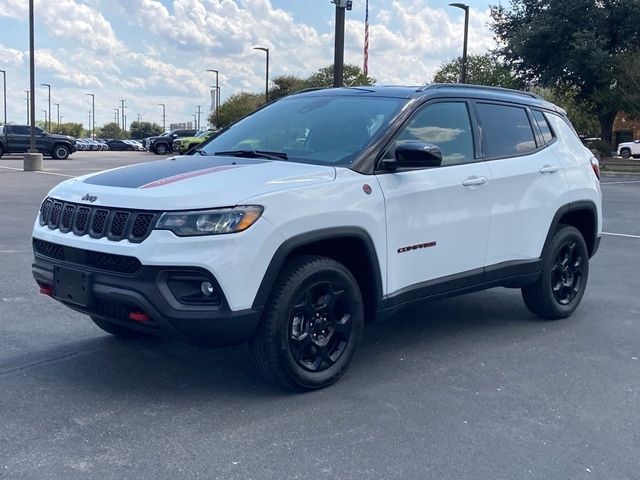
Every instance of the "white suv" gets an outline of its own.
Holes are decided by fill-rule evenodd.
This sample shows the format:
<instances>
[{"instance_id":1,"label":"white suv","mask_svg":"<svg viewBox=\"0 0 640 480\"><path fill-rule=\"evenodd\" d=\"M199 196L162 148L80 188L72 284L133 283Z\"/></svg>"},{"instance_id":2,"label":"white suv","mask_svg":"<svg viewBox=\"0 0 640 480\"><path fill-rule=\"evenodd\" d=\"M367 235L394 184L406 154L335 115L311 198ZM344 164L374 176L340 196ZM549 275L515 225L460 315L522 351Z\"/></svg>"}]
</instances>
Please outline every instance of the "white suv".
<instances>
[{"instance_id":1,"label":"white suv","mask_svg":"<svg viewBox=\"0 0 640 480\"><path fill-rule=\"evenodd\" d=\"M33 232L34 275L41 292L76 310L88 314L99 327L116 336L158 335L208 345L230 345L248 341L259 369L266 378L286 388L297 390L321 388L334 382L346 372L367 322L389 315L410 303L500 286L521 289L525 304L535 315L552 320L572 315L586 290L590 258L598 248L601 232L601 197L598 162L582 144L562 110L532 94L486 87L434 85L422 88L376 87L306 91L272 103L228 128L188 156L165 159L71 179L56 186L42 204Z\"/></svg>"},{"instance_id":2,"label":"white suv","mask_svg":"<svg viewBox=\"0 0 640 480\"><path fill-rule=\"evenodd\" d=\"M619 144L617 152L618 156L620 156L626 159L632 158L636 158L640 157L640 139L632 142L627 142Z\"/></svg>"}]
</instances>

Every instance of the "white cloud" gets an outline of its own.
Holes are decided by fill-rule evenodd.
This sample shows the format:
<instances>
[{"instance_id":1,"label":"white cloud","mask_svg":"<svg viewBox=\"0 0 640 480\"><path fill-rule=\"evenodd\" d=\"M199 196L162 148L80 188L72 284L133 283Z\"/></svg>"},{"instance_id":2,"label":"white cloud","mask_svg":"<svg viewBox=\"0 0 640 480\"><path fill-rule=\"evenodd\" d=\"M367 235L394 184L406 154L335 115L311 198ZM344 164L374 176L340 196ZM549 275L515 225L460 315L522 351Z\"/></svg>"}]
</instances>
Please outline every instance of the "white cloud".
<instances>
[{"instance_id":1,"label":"white cloud","mask_svg":"<svg viewBox=\"0 0 640 480\"><path fill-rule=\"evenodd\" d=\"M38 49L37 62L38 82L52 83L54 95L67 111L65 119L74 120L72 108L77 109L77 121L83 121L88 102L85 92L95 92L98 123L108 121L121 98L127 99L129 112L147 113L146 119L156 121L160 118L158 103L167 103L168 121L189 120L196 105L209 106L209 90L216 77L205 69L219 69L223 99L239 90L261 91L264 80L264 53L251 49L258 44L271 49L271 75L290 74L305 76L333 61L333 23L319 20L312 25L303 23L290 12L273 6L286 0L173 0L169 3L149 0L36 0ZM381 84L422 84L430 80L440 64L459 55L462 47L463 14L455 10L430 7L428 0L391 0L380 10L373 10L370 29L370 73ZM0 40L0 55L9 72L12 94L10 104L17 119L24 116L24 102L19 100L28 82L28 56L23 50L25 44L6 37ZM361 66L364 28L362 5L358 4L347 14L345 61ZM495 46L486 24L489 19L488 11L474 9L470 24L470 53L480 53ZM0 0L0 28L9 22L26 21L27 0ZM324 18L331 18L331 6L326 1L328 15Z\"/></svg>"}]
</instances>

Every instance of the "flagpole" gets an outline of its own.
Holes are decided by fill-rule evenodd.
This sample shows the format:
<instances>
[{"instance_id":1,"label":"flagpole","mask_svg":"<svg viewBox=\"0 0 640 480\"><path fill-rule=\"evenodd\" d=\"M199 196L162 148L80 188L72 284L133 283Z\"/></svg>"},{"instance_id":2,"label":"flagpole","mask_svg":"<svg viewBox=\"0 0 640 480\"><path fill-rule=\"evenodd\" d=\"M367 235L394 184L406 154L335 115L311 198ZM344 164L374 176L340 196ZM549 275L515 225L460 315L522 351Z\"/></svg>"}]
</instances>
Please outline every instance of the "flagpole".
<instances>
[{"instance_id":1,"label":"flagpole","mask_svg":"<svg viewBox=\"0 0 640 480\"><path fill-rule=\"evenodd\" d=\"M364 60L363 71L365 76L368 76L368 66L369 34L369 0L366 0L365 28L364 52Z\"/></svg>"}]
</instances>

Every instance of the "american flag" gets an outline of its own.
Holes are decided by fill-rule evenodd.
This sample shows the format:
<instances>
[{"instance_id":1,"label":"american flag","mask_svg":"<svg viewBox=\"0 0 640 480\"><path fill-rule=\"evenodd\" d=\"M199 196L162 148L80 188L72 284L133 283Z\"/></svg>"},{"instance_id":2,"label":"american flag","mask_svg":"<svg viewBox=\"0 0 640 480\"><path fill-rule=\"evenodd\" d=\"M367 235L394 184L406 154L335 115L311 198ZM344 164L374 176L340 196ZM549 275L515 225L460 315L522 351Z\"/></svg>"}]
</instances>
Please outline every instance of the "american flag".
<instances>
[{"instance_id":1,"label":"american flag","mask_svg":"<svg viewBox=\"0 0 640 480\"><path fill-rule=\"evenodd\" d=\"M369 0L366 0L365 28L364 51L364 66L363 70L366 77L368 74L368 70L369 48Z\"/></svg>"}]
</instances>

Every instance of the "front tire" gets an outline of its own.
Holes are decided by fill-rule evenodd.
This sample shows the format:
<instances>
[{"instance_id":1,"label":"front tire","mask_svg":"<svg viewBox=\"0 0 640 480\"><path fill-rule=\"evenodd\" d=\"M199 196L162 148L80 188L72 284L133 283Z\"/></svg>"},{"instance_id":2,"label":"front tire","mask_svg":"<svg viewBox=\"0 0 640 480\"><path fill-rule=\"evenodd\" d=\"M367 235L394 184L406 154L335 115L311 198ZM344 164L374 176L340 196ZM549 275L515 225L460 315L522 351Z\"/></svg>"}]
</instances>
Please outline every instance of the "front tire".
<instances>
[{"instance_id":1,"label":"front tire","mask_svg":"<svg viewBox=\"0 0 640 480\"><path fill-rule=\"evenodd\" d=\"M364 321L363 301L357 282L351 273L345 266L330 258L317 256L299 256L287 262L276 283L265 309L262 320L250 342L250 346L257 368L267 381L288 390L303 391L319 389L333 384L346 372L362 336Z\"/></svg>"},{"instance_id":2,"label":"front tire","mask_svg":"<svg viewBox=\"0 0 640 480\"><path fill-rule=\"evenodd\" d=\"M123 339L128 339L145 338L150 336L150 335L136 330L130 329L120 325L103 320L97 317L90 317L94 323L101 329L105 332L114 336L115 337Z\"/></svg>"},{"instance_id":3,"label":"front tire","mask_svg":"<svg viewBox=\"0 0 640 480\"><path fill-rule=\"evenodd\" d=\"M565 318L571 315L578 306L584 294L588 278L589 266L589 256L585 241L580 231L574 227L567 225L561 225L548 246L543 253L543 267L541 276L537 282L522 289L522 296L526 305L531 312L543 319L552 320Z\"/></svg>"},{"instance_id":4,"label":"front tire","mask_svg":"<svg viewBox=\"0 0 640 480\"><path fill-rule=\"evenodd\" d=\"M55 145L53 149L51 154L52 158L59 160L64 160L68 158L70 154L70 152L69 148L64 145Z\"/></svg>"},{"instance_id":5,"label":"front tire","mask_svg":"<svg viewBox=\"0 0 640 480\"><path fill-rule=\"evenodd\" d=\"M620 153L621 153L622 158L627 159L629 159L631 156L631 150L627 148L623 148L625 149L622 149Z\"/></svg>"}]
</instances>

